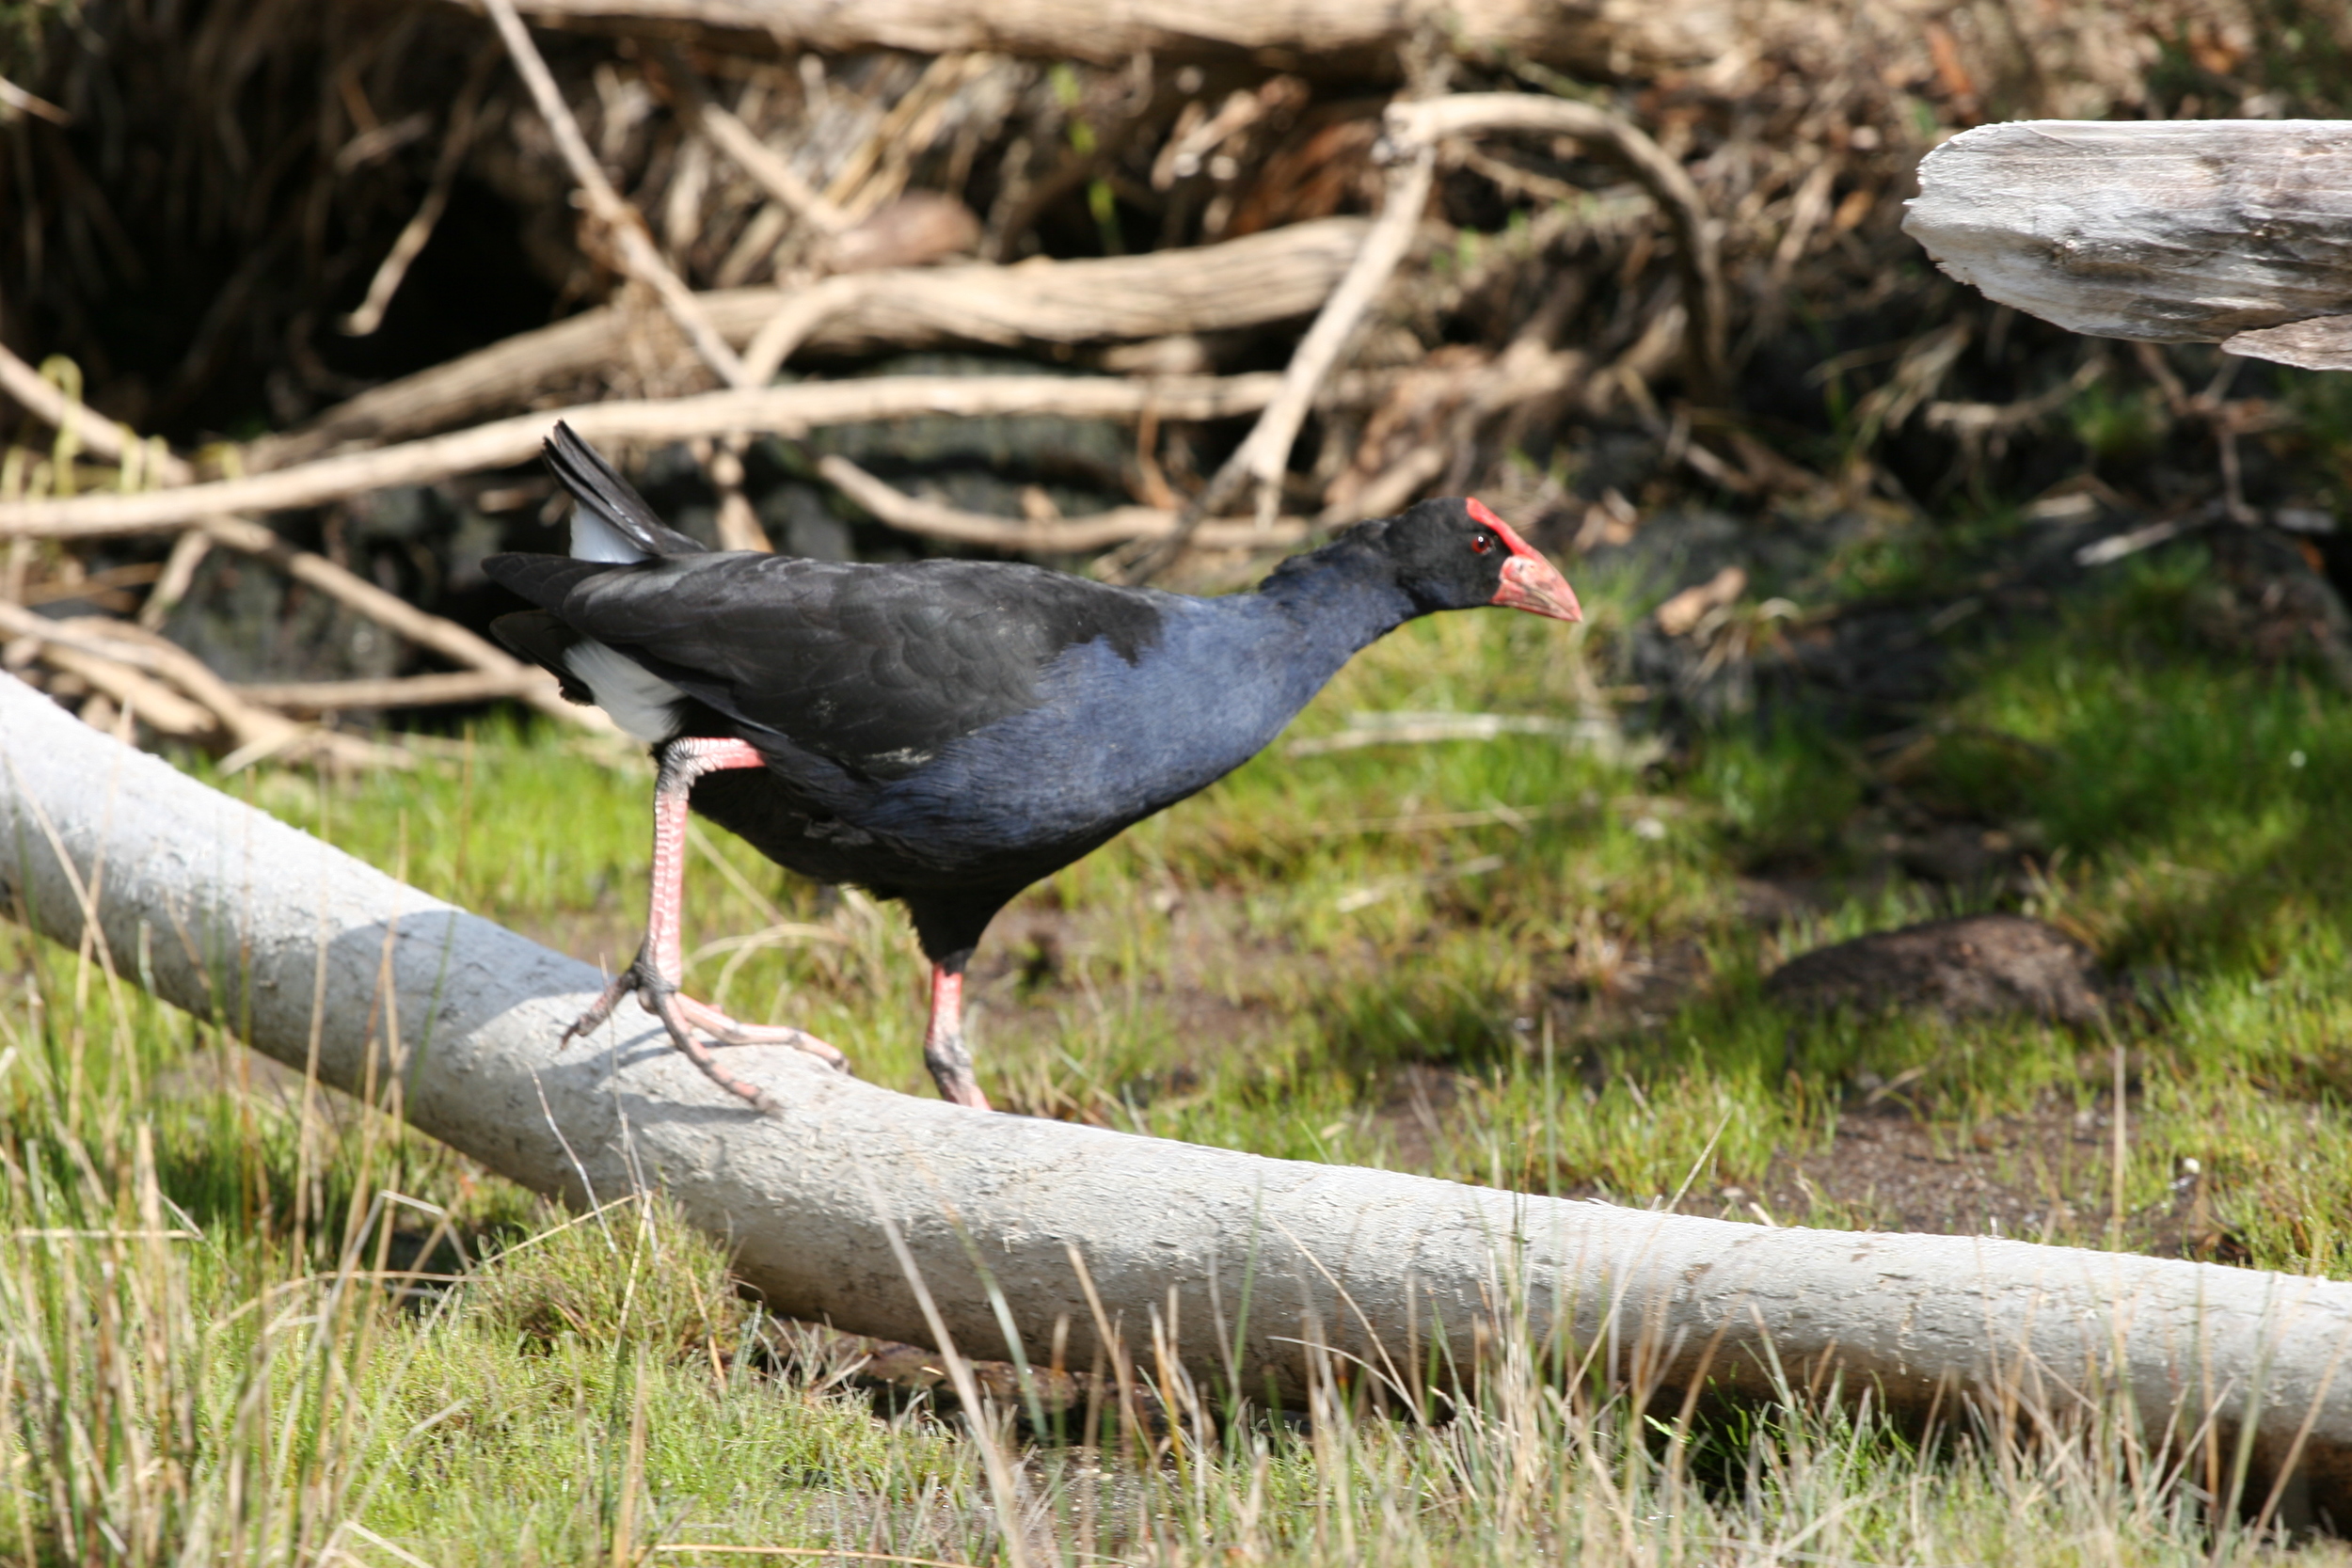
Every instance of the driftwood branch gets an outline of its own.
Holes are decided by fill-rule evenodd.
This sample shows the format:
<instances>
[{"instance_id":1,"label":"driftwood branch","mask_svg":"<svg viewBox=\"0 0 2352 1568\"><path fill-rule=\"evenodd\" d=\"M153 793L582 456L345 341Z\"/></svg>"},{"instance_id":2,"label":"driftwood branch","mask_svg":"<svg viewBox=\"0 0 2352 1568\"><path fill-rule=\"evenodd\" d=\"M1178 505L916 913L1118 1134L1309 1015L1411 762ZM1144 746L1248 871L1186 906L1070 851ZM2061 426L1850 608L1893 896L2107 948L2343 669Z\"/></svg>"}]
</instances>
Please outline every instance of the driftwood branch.
<instances>
[{"instance_id":1,"label":"driftwood branch","mask_svg":"<svg viewBox=\"0 0 2352 1568\"><path fill-rule=\"evenodd\" d=\"M2352 121L2040 121L1985 126L1961 135L1928 154L1903 227L1947 273L1997 301L2087 335L2141 341L2217 342L2230 352L2312 369L2352 369Z\"/></svg>"},{"instance_id":2,"label":"driftwood branch","mask_svg":"<svg viewBox=\"0 0 2352 1568\"><path fill-rule=\"evenodd\" d=\"M1072 376L882 377L719 391L669 400L602 403L512 418L424 440L319 459L299 467L175 489L0 503L0 537L87 538L169 531L200 517L230 512L264 512L315 505L389 485L433 483L456 474L519 464L533 458L548 430L560 419L596 442L665 442L737 433L797 436L812 428L921 416L1048 415L1073 419L1136 420L1152 409L1163 420L1207 420L1255 414L1278 393L1282 378L1275 372L1223 376L1183 376L1153 380ZM1391 377L1361 373L1334 377L1324 395L1331 405L1360 405L1381 396Z\"/></svg>"},{"instance_id":3,"label":"driftwood branch","mask_svg":"<svg viewBox=\"0 0 2352 1568\"><path fill-rule=\"evenodd\" d=\"M602 987L597 972L418 892L92 731L12 678L0 677L0 897L54 940L97 943L167 1000L238 1027L258 1050L350 1093L377 1085L389 1109L522 1184L577 1204L627 1195L644 1173L737 1252L737 1271L780 1311L895 1339L956 1338L967 1354L1002 1354L1009 1322L1036 1360L1051 1340L1077 1366L1105 1352L1071 1256L1082 1258L1108 1317L1168 1323L1172 1352L1202 1378L1299 1387L1320 1352L1396 1358L1439 1344L1466 1370L1506 1312L1669 1387L1697 1380L1758 1395L1830 1375L1916 1416L1973 1394L2047 1409L2128 1400L2147 1433L2247 1448L2258 1473L2285 1473L2289 1515L2352 1517L2352 1284L2002 1240L1772 1228L1486 1190L1394 1173L1279 1161L1040 1119L986 1115L857 1083L787 1049L731 1052L738 1069L772 1086L776 1114L752 1113L706 1082L631 1001L586 1049L558 1050L563 1027ZM930 1291L931 1318L892 1256L893 1226Z\"/></svg>"},{"instance_id":4,"label":"driftwood branch","mask_svg":"<svg viewBox=\"0 0 2352 1568\"><path fill-rule=\"evenodd\" d=\"M1214 245L1123 258L892 270L834 277L794 292L764 288L718 291L697 296L715 329L732 344L746 346L783 310L802 311L811 325L798 341L803 350L841 355L955 341L993 345L1111 341L1248 328L1308 314L1319 308L1362 246L1366 219L1344 217L1297 225ZM366 392L326 411L303 430L253 442L244 452L247 471L288 467L351 442L378 442L412 436L528 404L548 387L584 376L620 353L632 327L628 310L608 306L516 337Z\"/></svg>"}]
</instances>

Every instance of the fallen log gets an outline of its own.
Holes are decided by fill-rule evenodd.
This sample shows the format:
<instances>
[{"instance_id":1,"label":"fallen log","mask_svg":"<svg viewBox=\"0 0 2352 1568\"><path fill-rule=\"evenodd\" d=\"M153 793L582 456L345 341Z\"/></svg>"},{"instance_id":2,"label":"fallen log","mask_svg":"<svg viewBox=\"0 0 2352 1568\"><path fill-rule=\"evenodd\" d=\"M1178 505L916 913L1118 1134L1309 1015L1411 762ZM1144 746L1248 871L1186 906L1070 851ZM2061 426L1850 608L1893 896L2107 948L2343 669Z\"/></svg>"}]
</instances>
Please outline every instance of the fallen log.
<instances>
[{"instance_id":1,"label":"fallen log","mask_svg":"<svg viewBox=\"0 0 2352 1568\"><path fill-rule=\"evenodd\" d=\"M736 1250L738 1273L779 1311L878 1337L937 1342L926 1307L966 1354L1005 1354L1009 1323L1033 1353L1053 1341L1074 1366L1105 1350L1074 1261L1082 1258L1102 1307L1139 1342L1156 1318L1195 1375L1297 1389L1323 1354L1402 1359L1442 1341L1460 1367L1518 1312L1536 1337L1564 1336L1620 1375L1667 1388L1699 1380L1759 1394L1831 1371L1915 1415L1971 1394L2045 1415L2124 1397L2154 1446L2249 1453L2289 1517L2352 1517L2352 1284L1994 1239L1777 1229L1482 1189L1392 1173L1275 1160L910 1098L835 1074L791 1050L730 1052L736 1069L771 1085L779 1108L764 1117L710 1085L631 1002L586 1046L560 1052L559 1033L601 987L597 972L406 886L82 724L19 682L0 675L0 900L56 941L95 940L97 956L176 1005L232 1023L258 1051L384 1106L516 1181L578 1204L621 1196L648 1176ZM894 1230L930 1291L926 1304L893 1258Z\"/></svg>"},{"instance_id":2,"label":"fallen log","mask_svg":"<svg viewBox=\"0 0 2352 1568\"><path fill-rule=\"evenodd\" d=\"M2139 341L2217 342L2229 352L2310 369L2352 369L2352 121L2037 121L1987 125L1957 136L1926 155L1903 227L1947 273L1993 299L2083 334Z\"/></svg>"},{"instance_id":3,"label":"fallen log","mask_svg":"<svg viewBox=\"0 0 2352 1568\"><path fill-rule=\"evenodd\" d=\"M904 269L845 275L792 292L765 288L717 291L696 295L702 312L729 346L745 349L781 310L803 311L812 325L797 345L802 352L857 354L948 342L1010 346L1039 342L1064 344L1145 339L1252 327L1313 312L1334 287L1363 241L1367 220L1343 216L1297 225L1218 245L1124 258ZM256 440L243 451L247 471L285 467L350 443L397 440L530 404L549 387L592 374L622 355L636 320L625 309L604 306L369 390L326 410L299 431Z\"/></svg>"}]
</instances>

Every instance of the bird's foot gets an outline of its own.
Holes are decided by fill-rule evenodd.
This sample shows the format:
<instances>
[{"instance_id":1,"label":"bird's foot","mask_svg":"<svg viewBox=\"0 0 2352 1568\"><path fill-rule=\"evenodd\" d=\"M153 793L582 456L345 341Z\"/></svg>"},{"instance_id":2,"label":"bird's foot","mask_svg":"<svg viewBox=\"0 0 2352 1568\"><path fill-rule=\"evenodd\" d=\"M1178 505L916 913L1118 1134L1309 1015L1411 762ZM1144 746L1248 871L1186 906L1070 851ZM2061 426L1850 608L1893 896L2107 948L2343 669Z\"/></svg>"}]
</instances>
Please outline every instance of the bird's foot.
<instances>
[{"instance_id":1,"label":"bird's foot","mask_svg":"<svg viewBox=\"0 0 2352 1568\"><path fill-rule=\"evenodd\" d=\"M834 1047L805 1031L788 1026L743 1025L711 1006L680 995L675 985L649 972L641 959L616 976L590 1007L567 1028L559 1043L559 1049L604 1025L622 999L634 994L644 1007L660 1018L674 1045L715 1084L762 1112L774 1112L776 1104L765 1092L724 1069L694 1032L699 1027L723 1046L787 1045L818 1058L837 1070L848 1071L848 1059Z\"/></svg>"}]
</instances>

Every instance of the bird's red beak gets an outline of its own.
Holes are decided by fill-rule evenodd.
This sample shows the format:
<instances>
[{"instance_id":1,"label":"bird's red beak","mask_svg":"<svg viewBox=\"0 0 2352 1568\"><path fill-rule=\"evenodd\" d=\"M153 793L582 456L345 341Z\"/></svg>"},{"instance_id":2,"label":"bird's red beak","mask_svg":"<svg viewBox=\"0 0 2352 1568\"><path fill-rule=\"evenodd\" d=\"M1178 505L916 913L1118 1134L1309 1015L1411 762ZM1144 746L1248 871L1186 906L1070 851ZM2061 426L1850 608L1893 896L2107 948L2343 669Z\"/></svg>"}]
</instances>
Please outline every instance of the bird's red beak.
<instances>
[{"instance_id":1,"label":"bird's red beak","mask_svg":"<svg viewBox=\"0 0 2352 1568\"><path fill-rule=\"evenodd\" d=\"M1471 519L1493 531L1510 551L1510 558L1502 565L1501 587L1490 602L1494 606L1518 609L1571 623L1582 621L1581 604L1564 575L1481 501L1469 499L1467 508Z\"/></svg>"}]
</instances>

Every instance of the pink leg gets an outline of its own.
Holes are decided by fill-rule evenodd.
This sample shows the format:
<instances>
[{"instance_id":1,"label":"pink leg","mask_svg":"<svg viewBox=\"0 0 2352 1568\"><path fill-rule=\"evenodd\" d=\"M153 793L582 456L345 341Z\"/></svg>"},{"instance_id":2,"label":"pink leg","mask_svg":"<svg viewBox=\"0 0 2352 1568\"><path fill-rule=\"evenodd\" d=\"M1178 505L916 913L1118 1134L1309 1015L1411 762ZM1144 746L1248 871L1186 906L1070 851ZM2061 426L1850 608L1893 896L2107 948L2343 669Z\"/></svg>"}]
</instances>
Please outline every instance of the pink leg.
<instances>
[{"instance_id":1,"label":"pink leg","mask_svg":"<svg viewBox=\"0 0 2352 1568\"><path fill-rule=\"evenodd\" d=\"M695 737L674 742L662 753L655 798L655 829L646 935L633 962L564 1035L564 1043L601 1027L623 997L633 994L661 1020L675 1045L717 1085L762 1110L773 1108L763 1092L725 1070L691 1031L697 1025L724 1044L789 1044L846 1070L847 1061L837 1050L802 1030L741 1025L713 1007L677 995L677 977L682 970L682 892L686 822L692 784L709 771L766 766L757 751L742 741Z\"/></svg>"},{"instance_id":2,"label":"pink leg","mask_svg":"<svg viewBox=\"0 0 2352 1568\"><path fill-rule=\"evenodd\" d=\"M930 1011L924 1044L925 1058L944 1099L983 1112L992 1108L974 1077L971 1056L963 1039L960 1019L963 974L936 963L932 968Z\"/></svg>"}]
</instances>

